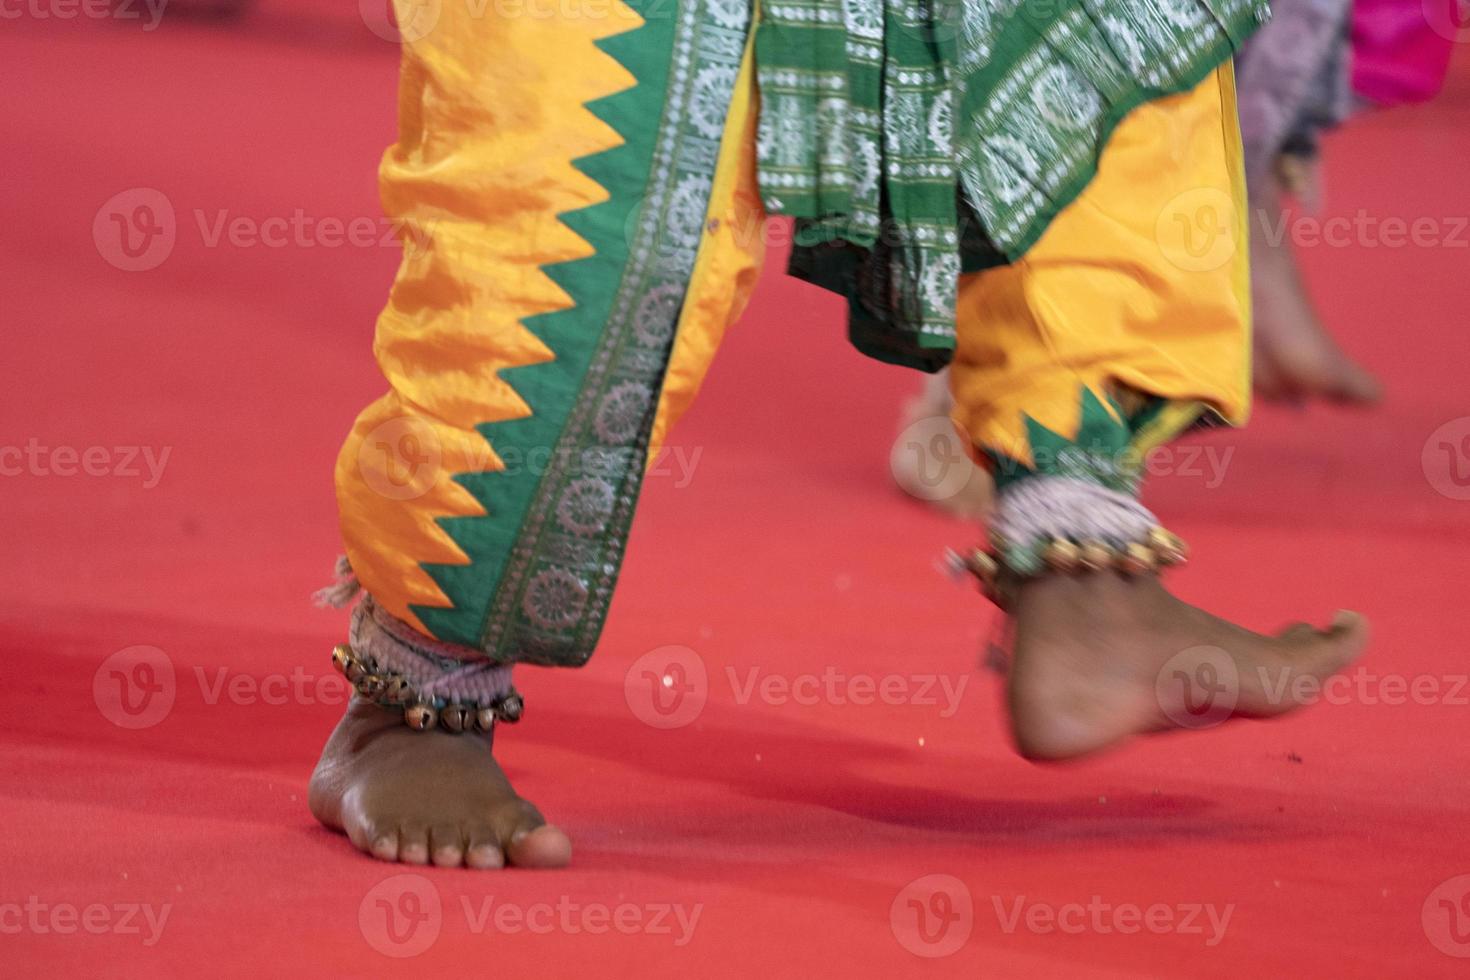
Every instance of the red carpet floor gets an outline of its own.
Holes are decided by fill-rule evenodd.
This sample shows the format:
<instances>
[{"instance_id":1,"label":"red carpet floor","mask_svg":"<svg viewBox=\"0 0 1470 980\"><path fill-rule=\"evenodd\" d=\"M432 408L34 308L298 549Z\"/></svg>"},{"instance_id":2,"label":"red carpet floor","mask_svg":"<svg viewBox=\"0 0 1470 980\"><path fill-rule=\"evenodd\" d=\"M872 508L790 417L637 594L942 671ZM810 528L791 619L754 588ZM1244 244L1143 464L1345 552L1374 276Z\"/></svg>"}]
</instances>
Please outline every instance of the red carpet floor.
<instances>
[{"instance_id":1,"label":"red carpet floor","mask_svg":"<svg viewBox=\"0 0 1470 980\"><path fill-rule=\"evenodd\" d=\"M577 843L574 867L558 873L407 871L362 859L307 815L305 780L342 697L326 658L344 619L308 605L337 551L329 468L349 419L381 387L368 353L372 322L397 259L393 248L214 241L219 219L375 218L374 164L392 134L394 50L352 22L348 13L262 13L236 34L167 19L160 27L24 16L3 26L4 101L2 447L35 447L0 480L0 657L5 669L0 840L0 975L31 976L450 976L1453 976L1470 956L1470 635L1464 619L1470 492L1453 478L1470 465L1465 308L1470 296L1470 71L1434 106L1371 116L1330 142L1328 217L1368 217L1352 242L1306 250L1311 279L1351 349L1386 375L1389 397L1379 412L1259 410L1251 428L1198 441L1224 475L1181 457L1151 488L1156 508L1195 541L1200 560L1176 579L1183 595L1261 629L1351 606L1373 617L1375 646L1334 702L1287 720L1156 739L1084 765L1035 768L1007 747L994 678L975 667L992 614L933 570L936 554L972 533L896 496L885 467L898 404L915 379L847 351L833 300L772 274L723 353L704 397L674 440L674 466L652 479L603 649L584 671L523 673L530 712L503 747L513 778ZM178 214L174 251L151 272L122 272L94 245L93 218L113 195L138 187L159 191ZM678 729L651 726L639 657L672 644L706 677L698 716ZM118 712L109 656L135 646L157 647L153 700L139 717ZM1429 220L1440 244L1394 247L1387 220ZM867 682L891 685L880 703L860 704ZM832 671L858 683L814 690Z\"/></svg>"}]
</instances>

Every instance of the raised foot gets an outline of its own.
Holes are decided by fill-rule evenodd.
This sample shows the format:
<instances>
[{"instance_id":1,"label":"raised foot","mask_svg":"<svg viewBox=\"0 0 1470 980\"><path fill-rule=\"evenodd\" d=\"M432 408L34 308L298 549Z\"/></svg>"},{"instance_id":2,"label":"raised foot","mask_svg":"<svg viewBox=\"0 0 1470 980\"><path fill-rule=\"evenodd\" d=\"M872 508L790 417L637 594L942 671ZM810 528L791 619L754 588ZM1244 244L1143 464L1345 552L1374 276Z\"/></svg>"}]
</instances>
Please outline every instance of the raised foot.
<instances>
[{"instance_id":1,"label":"raised foot","mask_svg":"<svg viewBox=\"0 0 1470 980\"><path fill-rule=\"evenodd\" d=\"M1172 597L1153 576L1132 579L1111 572L1071 577L1051 575L1024 586L1017 597L1015 651L1007 688L1014 736L1020 754L1032 760L1059 761L1105 750L1135 735L1175 728L1204 728L1232 717L1268 717L1284 714L1308 702L1327 678L1346 667L1361 654L1367 643L1367 622L1357 614L1341 612L1326 631L1300 623L1273 637L1252 633Z\"/></svg>"},{"instance_id":2,"label":"raised foot","mask_svg":"<svg viewBox=\"0 0 1470 980\"><path fill-rule=\"evenodd\" d=\"M323 824L346 835L357 848L381 860L446 867L498 868L508 864L524 867L563 867L571 860L571 842L561 830L547 824L535 807L516 794L492 754L493 736L410 730L395 713L355 698L326 745L311 780L309 802L312 813Z\"/></svg>"}]
</instances>

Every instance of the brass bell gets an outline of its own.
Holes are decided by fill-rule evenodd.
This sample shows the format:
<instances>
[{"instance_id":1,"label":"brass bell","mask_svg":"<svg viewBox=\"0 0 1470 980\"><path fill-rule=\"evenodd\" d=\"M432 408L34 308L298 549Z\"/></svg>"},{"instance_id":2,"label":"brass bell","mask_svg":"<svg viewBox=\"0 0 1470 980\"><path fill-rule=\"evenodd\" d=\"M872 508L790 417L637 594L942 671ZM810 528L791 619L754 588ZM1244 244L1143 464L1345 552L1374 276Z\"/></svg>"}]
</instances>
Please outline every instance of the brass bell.
<instances>
[{"instance_id":1,"label":"brass bell","mask_svg":"<svg viewBox=\"0 0 1470 980\"><path fill-rule=\"evenodd\" d=\"M1111 567L1113 558L1113 550L1105 543L1096 539L1083 540L1081 545L1079 559L1081 566L1088 571L1097 572Z\"/></svg>"},{"instance_id":2,"label":"brass bell","mask_svg":"<svg viewBox=\"0 0 1470 980\"><path fill-rule=\"evenodd\" d=\"M994 556L978 548L973 550L966 560L965 564L968 569L979 581L982 589L989 589L993 587L999 572L999 565Z\"/></svg>"},{"instance_id":3,"label":"brass bell","mask_svg":"<svg viewBox=\"0 0 1470 980\"><path fill-rule=\"evenodd\" d=\"M424 731L432 728L438 723L438 713L432 705L425 703L418 703L407 708L405 712L405 720L409 727L417 731Z\"/></svg>"},{"instance_id":4,"label":"brass bell","mask_svg":"<svg viewBox=\"0 0 1470 980\"><path fill-rule=\"evenodd\" d=\"M487 733L492 732L497 720L496 714L494 708L482 708L475 712L475 723L477 728L480 732Z\"/></svg>"},{"instance_id":5,"label":"brass bell","mask_svg":"<svg viewBox=\"0 0 1470 980\"><path fill-rule=\"evenodd\" d=\"M1147 545L1137 542L1130 542L1119 556L1119 569L1129 575L1141 575L1154 570L1156 560L1153 550Z\"/></svg>"},{"instance_id":6,"label":"brass bell","mask_svg":"<svg viewBox=\"0 0 1470 980\"><path fill-rule=\"evenodd\" d=\"M474 721L472 710L458 705L448 705L439 712L439 723L442 728L454 734L459 734L473 727Z\"/></svg>"},{"instance_id":7,"label":"brass bell","mask_svg":"<svg viewBox=\"0 0 1470 980\"><path fill-rule=\"evenodd\" d=\"M518 722L522 716L524 708L523 698L518 694L513 692L497 701L494 706L496 713L501 720L512 724Z\"/></svg>"},{"instance_id":8,"label":"brass bell","mask_svg":"<svg viewBox=\"0 0 1470 980\"><path fill-rule=\"evenodd\" d=\"M333 648L332 655L332 660L335 668L341 673L345 675L347 667L354 659L351 648L345 644L338 644Z\"/></svg>"},{"instance_id":9,"label":"brass bell","mask_svg":"<svg viewBox=\"0 0 1470 980\"><path fill-rule=\"evenodd\" d=\"M400 675L394 675L388 678L382 693L384 699L387 703L396 705L406 703L413 698L413 690L407 679Z\"/></svg>"},{"instance_id":10,"label":"brass bell","mask_svg":"<svg viewBox=\"0 0 1470 980\"><path fill-rule=\"evenodd\" d=\"M1051 569L1063 573L1070 573L1076 570L1080 562L1081 556L1081 549L1074 543L1065 539L1058 538L1053 540L1043 549L1042 558Z\"/></svg>"},{"instance_id":11,"label":"brass bell","mask_svg":"<svg viewBox=\"0 0 1470 980\"><path fill-rule=\"evenodd\" d=\"M386 685L384 678L376 674L369 673L362 676L355 684L355 688L360 695L371 700L376 700L382 693Z\"/></svg>"},{"instance_id":12,"label":"brass bell","mask_svg":"<svg viewBox=\"0 0 1470 980\"><path fill-rule=\"evenodd\" d=\"M1161 527L1155 527L1150 531L1149 542L1163 565L1178 565L1186 563L1188 559L1188 548L1184 541L1177 535Z\"/></svg>"}]
</instances>

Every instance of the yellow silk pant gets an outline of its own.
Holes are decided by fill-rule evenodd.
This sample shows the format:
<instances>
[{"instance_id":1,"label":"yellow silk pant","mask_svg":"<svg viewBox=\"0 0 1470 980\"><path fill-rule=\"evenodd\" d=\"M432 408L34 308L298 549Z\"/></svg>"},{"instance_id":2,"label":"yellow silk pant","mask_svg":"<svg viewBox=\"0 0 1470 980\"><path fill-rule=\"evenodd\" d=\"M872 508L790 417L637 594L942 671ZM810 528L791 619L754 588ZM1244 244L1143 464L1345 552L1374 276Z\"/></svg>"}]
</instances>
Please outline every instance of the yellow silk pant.
<instances>
[{"instance_id":1,"label":"yellow silk pant","mask_svg":"<svg viewBox=\"0 0 1470 980\"><path fill-rule=\"evenodd\" d=\"M575 304L545 267L586 258L593 250L560 216L608 199L608 191L572 162L617 148L620 135L584 107L632 87L630 74L598 48L598 42L636 26L637 17L616 1L601 17L475 18L470 5L444 4L433 30L405 41L398 142L384 157L381 182L385 208L406 230L405 259L377 328L374 351L390 389L360 415L338 458L336 484L344 543L356 576L380 606L424 632L444 639L419 614L452 605L426 566L450 569L470 561L445 528L448 522L495 517L496 500L466 490L467 478L517 466L483 429L485 423L534 418L527 396L506 379L530 365L555 367L559 355L523 324ZM1165 439L1207 409L1238 423L1248 410L1249 324L1240 147L1228 64L1192 91L1137 108L1114 132L1094 180L1020 262L963 278L958 305L958 346L951 373L956 421L976 446L1026 461L1025 415L1062 434L1077 429L1081 386L1103 393L1121 387L1170 401L1152 436ZM650 443L655 450L696 395L726 328L739 316L759 276L764 251L755 148L758 96L748 49L725 122L705 220L657 400ZM415 4L400 0L400 15L414 16Z\"/></svg>"}]
</instances>

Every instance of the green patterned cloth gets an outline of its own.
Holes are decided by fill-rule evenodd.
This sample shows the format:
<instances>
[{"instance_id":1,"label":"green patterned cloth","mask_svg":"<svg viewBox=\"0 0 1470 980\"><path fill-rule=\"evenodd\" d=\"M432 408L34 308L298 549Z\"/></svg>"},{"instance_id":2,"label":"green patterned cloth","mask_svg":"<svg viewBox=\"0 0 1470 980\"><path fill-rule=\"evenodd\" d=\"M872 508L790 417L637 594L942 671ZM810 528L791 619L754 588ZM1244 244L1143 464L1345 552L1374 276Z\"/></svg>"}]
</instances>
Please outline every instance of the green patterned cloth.
<instances>
[{"instance_id":1,"label":"green patterned cloth","mask_svg":"<svg viewBox=\"0 0 1470 980\"><path fill-rule=\"evenodd\" d=\"M1088 185L1113 128L1138 104L1195 87L1269 17L1268 0L1059 0L1024 4L1017 0L777 0L762 4L756 54L762 101L759 149L761 186L768 212L799 218L792 273L849 298L851 339L865 354L932 371L947 363L953 348L958 275L1019 258L1040 237L1054 216Z\"/></svg>"}]
</instances>

